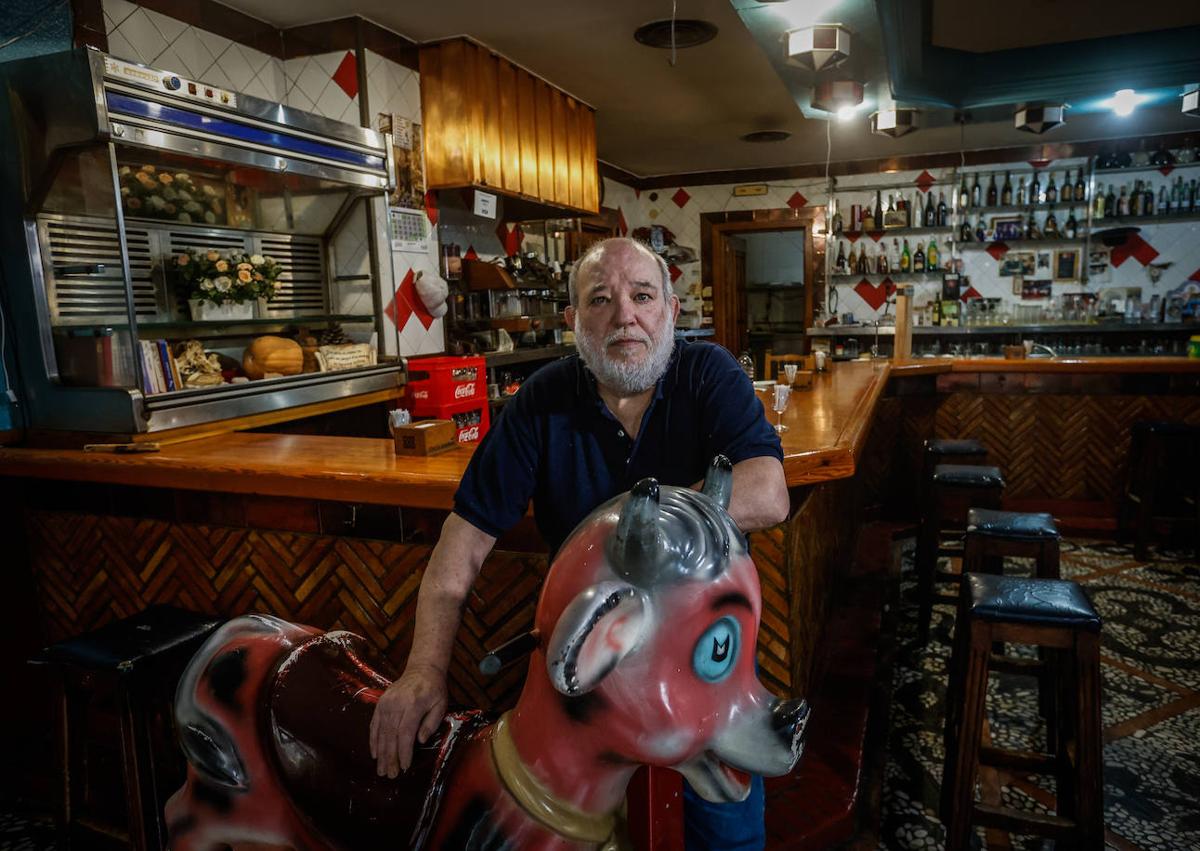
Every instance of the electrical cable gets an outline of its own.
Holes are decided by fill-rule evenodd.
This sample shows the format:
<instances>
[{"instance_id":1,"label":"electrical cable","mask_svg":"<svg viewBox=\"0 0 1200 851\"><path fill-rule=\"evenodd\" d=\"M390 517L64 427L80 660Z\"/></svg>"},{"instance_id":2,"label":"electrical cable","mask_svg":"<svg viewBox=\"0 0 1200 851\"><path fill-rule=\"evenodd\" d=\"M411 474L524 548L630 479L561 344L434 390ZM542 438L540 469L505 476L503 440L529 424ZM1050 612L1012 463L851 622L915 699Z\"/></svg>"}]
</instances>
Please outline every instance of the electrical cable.
<instances>
[{"instance_id":1,"label":"electrical cable","mask_svg":"<svg viewBox=\"0 0 1200 851\"><path fill-rule=\"evenodd\" d=\"M676 26L677 0L672 0L671 31L671 56L669 62L671 67L676 67Z\"/></svg>"}]
</instances>

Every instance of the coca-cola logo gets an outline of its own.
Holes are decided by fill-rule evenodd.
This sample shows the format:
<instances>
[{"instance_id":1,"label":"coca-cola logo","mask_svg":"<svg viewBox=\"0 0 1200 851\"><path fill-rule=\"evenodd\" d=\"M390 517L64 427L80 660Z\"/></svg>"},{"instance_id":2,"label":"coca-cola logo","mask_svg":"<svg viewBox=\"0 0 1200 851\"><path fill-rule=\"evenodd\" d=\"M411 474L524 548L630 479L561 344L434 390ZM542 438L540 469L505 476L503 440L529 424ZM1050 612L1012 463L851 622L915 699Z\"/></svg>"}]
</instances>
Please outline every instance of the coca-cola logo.
<instances>
[{"instance_id":1,"label":"coca-cola logo","mask_svg":"<svg viewBox=\"0 0 1200 851\"><path fill-rule=\"evenodd\" d=\"M480 430L479 424L461 430L458 435L458 442L470 442L478 439Z\"/></svg>"},{"instance_id":2,"label":"coca-cola logo","mask_svg":"<svg viewBox=\"0 0 1200 851\"><path fill-rule=\"evenodd\" d=\"M429 390L418 390L413 393L413 399L429 399Z\"/></svg>"},{"instance_id":3,"label":"coca-cola logo","mask_svg":"<svg viewBox=\"0 0 1200 851\"><path fill-rule=\"evenodd\" d=\"M474 383L468 383L457 386L454 391L454 396L456 399L471 398L474 394L475 387Z\"/></svg>"}]
</instances>

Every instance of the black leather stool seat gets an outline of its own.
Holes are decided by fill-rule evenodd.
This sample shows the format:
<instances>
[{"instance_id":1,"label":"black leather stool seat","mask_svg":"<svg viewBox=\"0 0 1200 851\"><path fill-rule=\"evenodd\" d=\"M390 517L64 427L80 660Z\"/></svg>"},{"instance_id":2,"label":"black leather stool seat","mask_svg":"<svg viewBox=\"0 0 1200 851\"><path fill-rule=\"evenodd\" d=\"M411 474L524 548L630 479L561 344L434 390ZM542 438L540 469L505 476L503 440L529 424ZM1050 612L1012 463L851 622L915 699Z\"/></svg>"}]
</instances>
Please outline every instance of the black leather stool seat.
<instances>
[{"instance_id":1,"label":"black leather stool seat","mask_svg":"<svg viewBox=\"0 0 1200 851\"><path fill-rule=\"evenodd\" d=\"M972 573L966 576L969 610L972 617L995 623L1016 623L1043 626L1064 626L1097 633L1101 630L1101 620L1078 584L1070 581Z\"/></svg>"},{"instance_id":2,"label":"black leather stool seat","mask_svg":"<svg viewBox=\"0 0 1200 851\"><path fill-rule=\"evenodd\" d=\"M107 625L89 633L62 641L44 649L35 662L73 665L94 670L111 670L128 673L150 660L179 648L194 651L201 641L223 621L217 618L163 604L151 606L133 616Z\"/></svg>"},{"instance_id":3,"label":"black leather stool seat","mask_svg":"<svg viewBox=\"0 0 1200 851\"><path fill-rule=\"evenodd\" d=\"M1031 513L1013 512L979 508L973 508L968 511L967 532L980 535L1027 540L1056 539L1060 537L1052 516L1047 513Z\"/></svg>"},{"instance_id":4,"label":"black leather stool seat","mask_svg":"<svg viewBox=\"0 0 1200 851\"><path fill-rule=\"evenodd\" d=\"M987 451L985 446L977 439L930 439L925 441L925 450L928 454L941 456L970 455L985 455Z\"/></svg>"},{"instance_id":5,"label":"black leather stool seat","mask_svg":"<svg viewBox=\"0 0 1200 851\"><path fill-rule=\"evenodd\" d=\"M981 488L989 488L1004 487L1004 480L999 469L993 466L940 464L934 468L933 483L956 487Z\"/></svg>"}]
</instances>

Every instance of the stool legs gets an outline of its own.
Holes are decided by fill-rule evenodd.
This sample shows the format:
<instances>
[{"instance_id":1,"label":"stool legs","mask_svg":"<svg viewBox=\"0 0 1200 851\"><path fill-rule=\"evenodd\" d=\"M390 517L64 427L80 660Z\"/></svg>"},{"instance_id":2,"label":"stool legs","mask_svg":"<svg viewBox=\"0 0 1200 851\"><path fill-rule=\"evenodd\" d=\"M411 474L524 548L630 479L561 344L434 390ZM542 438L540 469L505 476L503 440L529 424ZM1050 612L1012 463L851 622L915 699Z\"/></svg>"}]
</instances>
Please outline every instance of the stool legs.
<instances>
[{"instance_id":1,"label":"stool legs","mask_svg":"<svg viewBox=\"0 0 1200 851\"><path fill-rule=\"evenodd\" d=\"M937 561L938 537L939 533L931 522L926 521L921 524L918 534L916 556L916 565L918 580L919 609L918 614L918 643L925 646L928 642L932 613L934 583Z\"/></svg>"},{"instance_id":2,"label":"stool legs","mask_svg":"<svg viewBox=\"0 0 1200 851\"><path fill-rule=\"evenodd\" d=\"M1099 636L1093 633L1078 634L1075 649L1075 693L1072 707L1077 714L1073 782L1074 817L1078 825L1079 851L1104 851L1102 752L1102 727L1099 696L1101 691Z\"/></svg>"},{"instance_id":3,"label":"stool legs","mask_svg":"<svg viewBox=\"0 0 1200 851\"><path fill-rule=\"evenodd\" d=\"M971 821L975 800L975 783L979 770L979 758L983 728L988 678L988 660L991 650L990 630L983 628L975 630L958 630L969 634L954 647L958 658L951 662L958 688L949 694L960 703L956 711L957 723L947 729L946 773L942 785L942 817L946 827L946 851L964 851L970 847Z\"/></svg>"}]
</instances>

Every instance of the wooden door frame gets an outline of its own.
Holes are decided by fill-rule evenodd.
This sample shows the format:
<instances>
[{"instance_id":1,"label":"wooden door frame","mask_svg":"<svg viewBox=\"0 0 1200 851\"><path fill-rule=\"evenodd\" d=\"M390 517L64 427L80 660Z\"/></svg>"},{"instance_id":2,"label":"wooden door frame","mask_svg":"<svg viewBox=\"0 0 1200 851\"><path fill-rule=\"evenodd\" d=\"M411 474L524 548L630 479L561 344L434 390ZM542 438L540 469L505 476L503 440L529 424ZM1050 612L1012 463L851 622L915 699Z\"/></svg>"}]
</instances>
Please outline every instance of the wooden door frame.
<instances>
[{"instance_id":1,"label":"wooden door frame","mask_svg":"<svg viewBox=\"0 0 1200 851\"><path fill-rule=\"evenodd\" d=\"M805 325L811 326L817 293L825 291L825 237L813 235L825 229L825 207L805 207L798 209L771 209L701 213L701 233L702 286L712 286L714 341L736 353L740 344L742 329L736 327L736 300L745 294L727 292L721 285L725 279L723 244L727 234L795 230L805 230Z\"/></svg>"}]
</instances>

